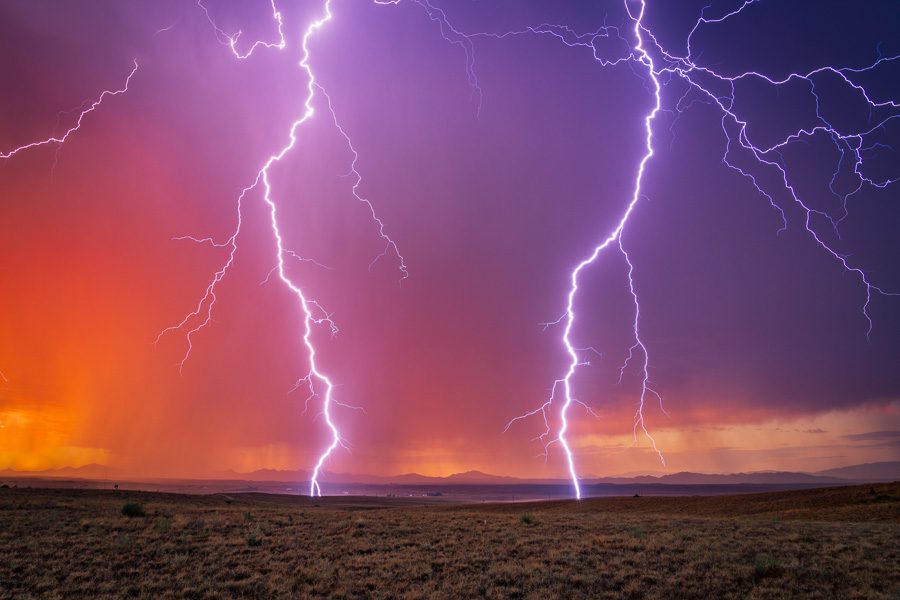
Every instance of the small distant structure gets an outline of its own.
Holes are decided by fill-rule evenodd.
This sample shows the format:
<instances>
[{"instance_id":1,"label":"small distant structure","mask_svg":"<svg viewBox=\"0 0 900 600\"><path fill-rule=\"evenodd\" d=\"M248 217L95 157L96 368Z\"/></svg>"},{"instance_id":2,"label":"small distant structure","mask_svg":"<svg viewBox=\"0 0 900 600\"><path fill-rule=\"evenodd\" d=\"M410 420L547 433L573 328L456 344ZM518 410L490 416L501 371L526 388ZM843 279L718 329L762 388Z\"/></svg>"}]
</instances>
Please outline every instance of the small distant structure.
<instances>
[{"instance_id":1,"label":"small distant structure","mask_svg":"<svg viewBox=\"0 0 900 600\"><path fill-rule=\"evenodd\" d=\"M119 489L119 484L115 483L117 484L114 484L114 489L117 490Z\"/></svg>"}]
</instances>

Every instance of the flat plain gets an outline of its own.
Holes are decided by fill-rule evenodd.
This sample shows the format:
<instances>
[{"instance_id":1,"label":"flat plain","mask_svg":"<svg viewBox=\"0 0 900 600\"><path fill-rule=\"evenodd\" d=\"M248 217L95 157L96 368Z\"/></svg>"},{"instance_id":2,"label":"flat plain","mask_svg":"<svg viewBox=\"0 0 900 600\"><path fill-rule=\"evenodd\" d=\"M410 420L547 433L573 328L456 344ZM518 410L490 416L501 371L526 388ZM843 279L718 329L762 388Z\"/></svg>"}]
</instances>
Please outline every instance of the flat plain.
<instances>
[{"instance_id":1,"label":"flat plain","mask_svg":"<svg viewBox=\"0 0 900 600\"><path fill-rule=\"evenodd\" d=\"M189 495L148 492L59 489L0 489L0 598L144 597L149 598L321 598L900 598L900 483L848 487L727 496L627 497L527 503L453 504L439 498L303 497L259 494Z\"/></svg>"}]
</instances>

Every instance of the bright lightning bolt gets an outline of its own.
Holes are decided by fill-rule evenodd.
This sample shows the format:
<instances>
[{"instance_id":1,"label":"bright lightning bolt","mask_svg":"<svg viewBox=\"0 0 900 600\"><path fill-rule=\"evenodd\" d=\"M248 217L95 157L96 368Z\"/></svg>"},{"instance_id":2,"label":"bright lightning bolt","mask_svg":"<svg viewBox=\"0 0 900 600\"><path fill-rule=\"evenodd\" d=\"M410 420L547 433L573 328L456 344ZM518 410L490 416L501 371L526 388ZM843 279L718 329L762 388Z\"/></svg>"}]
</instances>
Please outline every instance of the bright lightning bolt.
<instances>
[{"instance_id":1,"label":"bright lightning bolt","mask_svg":"<svg viewBox=\"0 0 900 600\"><path fill-rule=\"evenodd\" d=\"M577 317L575 307L580 278L584 270L592 266L607 249L615 244L628 265L628 286L634 308L633 334L634 344L629 352L629 361L638 350L642 359L642 385L633 425L636 442L638 427L647 436L663 464L666 460L647 429L644 414L644 406L648 395L660 396L651 386L649 375L649 352L640 335L640 302L634 286L633 267L622 240L622 235L630 217L642 194L641 190L646 165L653 155L653 124L661 108L661 85L658 79L653 60L644 47L642 24L645 6L642 1L640 11L636 17L629 12L634 22L635 43L627 56L610 59L598 55L594 42L595 37L608 37L613 31L622 40L617 28L605 27L589 35L578 35L569 28L545 24L523 30L498 34L481 33L477 35L501 39L513 35L529 34L552 35L570 47L585 46L590 48L596 61L603 66L613 66L628 61L633 61L644 67L652 85L653 107L644 117L645 151L638 164L631 197L615 227L570 273L570 287L566 299L566 310L561 318L544 326L563 325L562 343L569 358L568 366L563 376L554 382L548 399L536 409L514 418L506 424L505 432L514 422L541 414L546 430L537 438L543 442L546 456L550 444L557 443L563 448L567 468L576 498L581 499L582 491L577 472L574 453L566 436L569 429L569 410L574 402L591 409L574 397L572 380L579 367L586 365L572 339ZM560 425L553 437L548 413L556 401L560 388L563 394L559 411Z\"/></svg>"},{"instance_id":2,"label":"bright lightning bolt","mask_svg":"<svg viewBox=\"0 0 900 600\"><path fill-rule=\"evenodd\" d=\"M661 107L660 91L661 87L656 75L653 61L643 46L641 23L646 5L642 1L640 12L634 20L634 33L636 41L634 49L638 61L645 66L653 86L654 105L644 119L646 135L645 142L646 151L639 162L631 199L613 231L584 259L570 273L570 287L567 299L562 340L570 360L566 374L554 385L562 385L564 398L560 412L561 424L557 433L557 440L565 452L568 469L577 500L581 498L581 490L572 450L565 434L569 428L568 411L573 401L572 379L581 363L571 337L576 320L575 301L579 287L579 279L582 272L594 263L603 252L613 244L617 243L629 266L629 286L635 307L634 338L643 355L644 374L639 406L635 418L635 430L639 426L647 433L643 413L644 401L650 390L647 369L649 353L640 337L638 324L640 311L638 297L634 290L632 275L633 267L621 241L621 236L631 215L641 196L641 188L646 164L654 154L652 125ZM657 451L664 463L662 454Z\"/></svg>"},{"instance_id":3,"label":"bright lightning bolt","mask_svg":"<svg viewBox=\"0 0 900 600\"><path fill-rule=\"evenodd\" d=\"M571 272L565 312L558 320L544 324L544 329L563 324L562 343L569 360L565 374L553 383L548 399L536 408L510 420L503 431L525 418L540 416L546 428L536 439L543 443L545 457L551 444L557 443L563 448L576 499L582 496L573 451L566 436L569 430L569 410L574 402L583 405L573 394L572 379L579 367L586 365L572 339L577 317L575 307L581 274L615 244L627 265L627 286L633 305L633 344L620 371L620 380L633 360L640 359L641 388L633 423L635 443L640 430L647 438L663 465L665 460L646 424L644 409L648 398L654 397L665 414L661 397L651 384L649 351L640 331L641 306L634 279L634 266L624 244L623 236L631 215L641 196L645 170L654 153L654 126L661 111L674 112L677 116L697 103L711 104L719 109L726 147L722 160L723 164L751 182L755 189L779 213L782 223L779 233L789 228L788 214L776 198L783 193L802 213L802 226L817 246L836 261L841 269L858 277L866 292L861 312L867 324L866 335L870 335L873 325L869 310L874 294L897 296L874 284L863 269L852 264L817 232L813 222L817 218L825 218L839 236L839 225L848 213L848 200L867 186L883 189L899 180L900 176L876 179L863 174L864 154L885 145L867 140L900 115L891 111L874 125L858 131L841 131L822 116L815 78L829 75L838 78L862 97L870 111L899 109L900 103L892 99L876 99L853 77L889 62L900 60L900 56L879 57L872 63L860 68L826 66L804 73L794 73L782 78L774 78L755 71L729 76L696 63L691 45L694 34L702 27L719 23L738 16L746 9L763 0L746 0L737 8L719 17L707 17L705 7L686 38L686 56L677 56L665 50L645 23L646 0L639 0L639 10L633 11L626 0L625 7L632 24L633 43L627 42L616 27L605 26L591 33L579 34L567 26L546 24L500 33L482 32L465 34L447 24L440 29L448 41L485 37L500 39L522 35L552 36L567 46L588 48L601 66L615 66L623 62L636 67L653 99L652 107L644 117L644 152L639 161L630 199L614 228ZM800 128L776 144L766 147L753 143L747 131L749 124L734 111L736 82L755 79L777 87L794 80L806 81L814 98L819 125L809 129ZM828 186L841 201L842 215L836 219L822 211L812 208L798 193L779 154L785 146L818 135L828 136L841 156ZM774 170L782 184L782 190L767 189L754 171L739 166L731 159L738 149L745 151L758 168ZM629 48L625 55L611 58L599 54L595 41L614 34ZM680 95L671 111L663 109L663 88L677 78L687 83L688 89ZM857 182L855 189L840 195L833 187L846 162L850 163ZM713 79L731 90L729 95L715 94L700 76ZM560 424L554 433L550 420L551 409L558 403ZM465 44L469 68L474 67L474 46ZM442 11L436 14L446 24L446 16ZM428 2L413 0L427 9ZM700 98L687 102L692 93Z\"/></svg>"},{"instance_id":4,"label":"bright lightning bolt","mask_svg":"<svg viewBox=\"0 0 900 600\"><path fill-rule=\"evenodd\" d=\"M334 398L334 382L318 365L317 352L312 339L315 326L326 325L334 336L339 331L330 314L318 302L307 295L299 284L286 273L286 259L291 258L328 268L285 247L278 215L278 205L273 195L270 180L270 169L294 149L298 142L297 132L315 113L314 105L317 91L324 97L334 125L349 149L352 158L348 175L353 177L352 196L366 206L384 244L383 250L372 261L370 268L381 258L393 253L397 258L402 281L408 277L407 266L395 240L389 236L373 205L359 190L363 178L357 168L359 156L348 133L339 123L329 95L316 79L311 65L309 43L316 32L332 19L331 0L325 0L323 7L323 15L309 23L302 37L300 67L308 77L302 115L289 127L287 144L264 161L251 184L242 190L237 200L236 225L226 240L220 242L208 237L182 236L175 238L227 249L227 259L213 275L195 308L178 323L162 330L157 338L157 342L168 332L185 331L187 347L178 366L182 370L193 349L193 336L210 324L217 299L217 287L233 265L241 232L243 203L249 193L261 187L263 200L269 211L269 222L276 249L276 264L262 283L266 283L275 274L296 298L303 317L302 341L306 350L309 367L307 374L298 380L289 393L303 386L308 388L309 394L304 405L317 395L322 398L322 413L331 439L318 458L311 475L309 492L311 496L321 496L320 476L325 463L337 447L344 444L333 414L333 407L338 406L359 410L363 409L342 403ZM246 59L259 47L282 50L286 47L282 17L275 4L271 3L273 18L278 23L279 43L256 42L243 54L236 48L241 32L229 36L216 24L202 0L197 1L213 28L218 40L229 48L238 60Z\"/></svg>"},{"instance_id":5,"label":"bright lightning bolt","mask_svg":"<svg viewBox=\"0 0 900 600\"><path fill-rule=\"evenodd\" d=\"M431 19L439 23L441 35L448 42L459 46L465 51L467 79L480 108L483 95L474 70L475 58L473 39L480 37L500 39L521 35L552 36L567 46L589 48L595 60L602 66L614 66L624 63L636 63L644 67L652 85L655 103L644 119L646 135L645 145L646 150L638 165L632 197L616 227L591 253L574 268L570 275L571 286L567 298L566 311L559 320L544 325L545 329L553 325L564 324L562 341L569 359L569 365L564 375L553 383L549 398L537 408L514 418L505 425L504 432L518 421L540 415L546 428L537 438L544 446L543 457L548 456L550 444L558 443L564 450L569 475L577 498L581 499L581 490L576 469L574 455L566 436L569 427L568 412L573 402L581 405L593 416L597 417L592 408L575 397L572 388L572 379L579 367L590 364L578 354L587 350L575 346L571 339L576 320L575 301L582 271L594 263L608 247L616 243L629 265L629 288L634 304L635 317L633 329L635 344L630 351L640 350L643 362L642 388L634 421L635 438L640 427L665 465L664 458L646 426L643 410L647 396L660 396L651 386L649 376L649 352L640 335L639 325L640 307L633 280L633 268L620 238L628 220L641 195L641 187L645 166L654 153L652 144L653 134L652 125L661 107L661 85L658 79L653 60L644 48L642 36L643 2L637 18L632 15L636 43L631 47L616 27L604 26L589 34L579 34L567 26L548 24L502 33L482 32L467 34L452 26L443 10L436 8L427 0L411 0L423 8ZM598 38L610 38L614 34L629 49L623 57L606 58L598 52L595 42ZM561 391L563 398L559 412L561 423L555 434L548 415ZM401 0L375 0L380 4L398 4Z\"/></svg>"}]
</instances>

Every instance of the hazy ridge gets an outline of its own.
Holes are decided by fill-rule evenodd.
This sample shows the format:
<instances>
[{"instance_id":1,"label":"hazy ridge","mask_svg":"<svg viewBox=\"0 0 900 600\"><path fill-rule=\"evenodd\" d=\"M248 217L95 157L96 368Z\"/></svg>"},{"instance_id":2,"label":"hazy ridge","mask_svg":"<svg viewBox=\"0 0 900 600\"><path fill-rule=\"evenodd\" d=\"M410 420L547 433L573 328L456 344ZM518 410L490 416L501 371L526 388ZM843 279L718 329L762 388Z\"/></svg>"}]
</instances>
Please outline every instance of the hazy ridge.
<instances>
[{"instance_id":1,"label":"hazy ridge","mask_svg":"<svg viewBox=\"0 0 900 600\"><path fill-rule=\"evenodd\" d=\"M602 477L585 476L581 479L586 485L603 484L715 485L740 484L834 484L868 482L886 482L900 480L900 460L852 465L809 473L805 472L774 471L718 474L714 473L677 472L673 474ZM114 469L101 465L91 464L76 468L72 467L34 471L0 470L0 478L49 478L137 481L233 481L297 483L309 481L309 473L302 470L279 470L267 469L248 472L223 471L206 477L129 477ZM489 474L478 471L470 471L441 477L410 473L393 476L383 476L325 472L322 476L322 482L336 484L407 485L543 485L565 485L568 479L547 479L521 478Z\"/></svg>"}]
</instances>

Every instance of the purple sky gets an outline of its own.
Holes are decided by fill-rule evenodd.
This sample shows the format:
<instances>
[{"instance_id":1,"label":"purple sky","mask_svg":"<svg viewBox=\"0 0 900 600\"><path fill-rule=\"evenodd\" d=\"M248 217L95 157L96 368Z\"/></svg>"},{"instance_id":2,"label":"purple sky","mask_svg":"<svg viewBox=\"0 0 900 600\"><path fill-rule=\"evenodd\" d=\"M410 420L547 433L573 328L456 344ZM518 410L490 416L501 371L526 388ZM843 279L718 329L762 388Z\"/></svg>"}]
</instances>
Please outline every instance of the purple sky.
<instances>
[{"instance_id":1,"label":"purple sky","mask_svg":"<svg viewBox=\"0 0 900 600\"><path fill-rule=\"evenodd\" d=\"M307 93L299 40L321 2L281 1L288 47L236 61L194 2L22 2L0 6L3 91L0 95L0 151L68 128L81 102L122 83L136 57L140 65L128 92L103 104L64 146L33 150L0 163L0 266L4 291L0 308L0 437L0 468L40 468L100 462L138 474L204 474L225 469L310 468L327 439L319 403L290 388L307 370L295 302L276 282L259 285L274 264L274 246L259 193L247 200L237 262L219 290L212 325L195 336L193 353L179 375L185 335L155 336L191 311L226 253L170 238L184 235L225 237L234 225L236 195L251 182L265 157L282 147ZM314 337L339 399L366 411L336 410L350 452L339 449L326 466L330 471L440 474L469 469L534 477L564 475L561 451L539 459L540 418L502 430L510 418L539 406L567 365L558 327L541 328L563 314L571 269L616 225L630 197L643 148L643 120L653 101L645 74L631 62L603 68L586 47L568 47L549 34L473 39L482 108L467 78L466 55L414 1L392 6L334 0L334 18L310 41L311 65L359 155L360 193L370 199L405 258L410 274L403 282L394 254L369 265L383 247L366 208L351 196L350 153L320 97L293 153L271 171L287 247L330 268L292 262L289 271L333 316L341 333L318 330ZM874 326L867 340L864 284L815 244L773 170L757 169L758 180L785 212L789 228L749 181L721 163L725 145L720 114L674 78L664 86L641 198L622 237L631 257L654 387L664 396L668 417L652 402L645 415L673 470L821 469L856 462L897 459L900 422L900 298L874 295L869 310ZM730 76L754 69L778 78L826 65L861 67L900 53L900 10L895 3L760 1L732 20L702 28L691 39L695 61ZM643 438L632 448L632 417L640 387L637 367L616 383L631 344L633 313L622 256L611 252L585 273L576 303L579 319L573 342L602 353L574 377L577 397L594 408L600 420L573 406L572 439L585 475L662 469ZM813 230L886 291L900 291L900 204L896 187L866 187L851 197L838 236L823 216L813 220ZM543 23L565 24L580 33L617 25L626 40L596 40L595 49L603 58L627 55L633 24L620 2L481 2L437 3L460 31L501 33ZM775 86L738 82L734 109L749 120L748 133L764 147L817 122L815 98L805 80ZM817 211L840 218L841 196L856 187L851 168L841 170L829 189L839 156L824 134L790 145L782 154L794 187ZM832 76L815 79L821 113L838 128L859 129L886 118ZM679 53L705 2L649 2L645 22L661 44ZM244 31L240 40L274 39L270 9L266 1L210 2L209 11L224 32ZM866 177L900 177L898 118L867 139ZM879 98L900 98L900 59L858 77ZM709 14L723 15L741 3L717 1Z\"/></svg>"}]
</instances>

